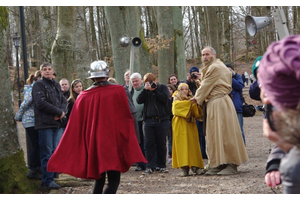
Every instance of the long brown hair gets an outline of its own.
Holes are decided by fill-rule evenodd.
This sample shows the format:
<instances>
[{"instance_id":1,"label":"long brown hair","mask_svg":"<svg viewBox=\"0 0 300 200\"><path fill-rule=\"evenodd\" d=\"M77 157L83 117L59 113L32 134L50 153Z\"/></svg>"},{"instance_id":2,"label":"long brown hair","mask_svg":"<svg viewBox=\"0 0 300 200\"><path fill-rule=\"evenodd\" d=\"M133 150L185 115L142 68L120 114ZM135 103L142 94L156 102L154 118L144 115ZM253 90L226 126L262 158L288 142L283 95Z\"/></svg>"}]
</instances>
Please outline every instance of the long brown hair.
<instances>
[{"instance_id":1,"label":"long brown hair","mask_svg":"<svg viewBox=\"0 0 300 200\"><path fill-rule=\"evenodd\" d=\"M83 83L80 79L76 79L72 81L71 86L69 89L70 91L70 98L69 96L68 101L70 101L75 102L75 101L77 98L79 94L77 94L77 93L73 91L73 87L74 88L76 84L81 83L82 85L82 92L84 89Z\"/></svg>"},{"instance_id":2,"label":"long brown hair","mask_svg":"<svg viewBox=\"0 0 300 200\"><path fill-rule=\"evenodd\" d=\"M33 83L34 81L34 76L35 78L34 74L31 74L26 81L27 84L29 85Z\"/></svg>"},{"instance_id":3,"label":"long brown hair","mask_svg":"<svg viewBox=\"0 0 300 200\"><path fill-rule=\"evenodd\" d=\"M33 83L33 82L38 80L38 78L41 78L41 71L39 70L38 69L35 73L30 75L26 81L27 84L29 85Z\"/></svg>"}]
</instances>

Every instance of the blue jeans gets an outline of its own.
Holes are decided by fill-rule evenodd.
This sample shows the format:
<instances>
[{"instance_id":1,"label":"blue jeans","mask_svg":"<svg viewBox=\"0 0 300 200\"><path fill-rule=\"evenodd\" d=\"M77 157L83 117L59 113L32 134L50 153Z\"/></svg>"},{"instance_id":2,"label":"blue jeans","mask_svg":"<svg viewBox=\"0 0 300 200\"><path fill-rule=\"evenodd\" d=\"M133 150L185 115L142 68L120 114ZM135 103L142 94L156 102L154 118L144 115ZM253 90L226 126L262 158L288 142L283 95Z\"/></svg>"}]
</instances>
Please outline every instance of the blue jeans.
<instances>
[{"instance_id":1,"label":"blue jeans","mask_svg":"<svg viewBox=\"0 0 300 200\"><path fill-rule=\"evenodd\" d=\"M47 169L47 165L49 160L56 148L60 140L63 133L64 129L60 128L61 129L52 128L54 129L44 129L38 130L39 136L40 156L42 175L42 181L43 185L46 185L52 182L53 182L53 177L54 173L52 172L48 172Z\"/></svg>"},{"instance_id":2,"label":"blue jeans","mask_svg":"<svg viewBox=\"0 0 300 200\"><path fill-rule=\"evenodd\" d=\"M241 112L237 112L237 115L240 127L241 130L244 143L246 146L246 144L243 128L243 113Z\"/></svg>"},{"instance_id":3,"label":"blue jeans","mask_svg":"<svg viewBox=\"0 0 300 200\"><path fill-rule=\"evenodd\" d=\"M143 126L145 150L146 158L148 162L147 167L148 168L154 169L157 167L162 168L166 168L166 155L167 151L166 140L169 128L170 128L170 122L169 120L165 120L160 122L158 120L154 119L149 119L147 118L144 123Z\"/></svg>"}]
</instances>

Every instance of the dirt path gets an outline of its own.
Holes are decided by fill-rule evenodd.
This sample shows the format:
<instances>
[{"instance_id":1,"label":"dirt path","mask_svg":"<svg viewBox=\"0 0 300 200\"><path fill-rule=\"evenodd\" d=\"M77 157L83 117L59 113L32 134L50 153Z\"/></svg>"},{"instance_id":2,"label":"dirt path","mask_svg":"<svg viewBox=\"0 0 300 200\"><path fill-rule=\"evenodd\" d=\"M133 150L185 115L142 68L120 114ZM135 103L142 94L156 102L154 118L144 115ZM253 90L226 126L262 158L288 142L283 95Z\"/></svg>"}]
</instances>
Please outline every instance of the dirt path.
<instances>
[{"instance_id":1,"label":"dirt path","mask_svg":"<svg viewBox=\"0 0 300 200\"><path fill-rule=\"evenodd\" d=\"M156 173L149 175L142 175L142 173L134 171L135 167L131 167L129 171L121 175L121 182L117 193L120 194L265 194L282 193L282 186L272 190L264 184L265 164L272 144L262 135L262 112L257 112L256 116L249 118L244 118L244 129L247 145L246 147L249 158L249 160L238 168L240 174L228 176L209 176L205 175L197 176L180 177L181 171L180 169L172 169L171 163L166 166L171 171L168 173ZM61 174L59 179L55 181L64 187L60 188L62 189L49 191L52 193L64 194L68 193L77 194L90 194L92 190L93 181L87 180L77 179L71 176L65 174ZM25 133L21 123L18 121L18 126L21 144L26 156L25 139ZM207 161L208 160L204 160L206 165Z\"/></svg>"}]
</instances>

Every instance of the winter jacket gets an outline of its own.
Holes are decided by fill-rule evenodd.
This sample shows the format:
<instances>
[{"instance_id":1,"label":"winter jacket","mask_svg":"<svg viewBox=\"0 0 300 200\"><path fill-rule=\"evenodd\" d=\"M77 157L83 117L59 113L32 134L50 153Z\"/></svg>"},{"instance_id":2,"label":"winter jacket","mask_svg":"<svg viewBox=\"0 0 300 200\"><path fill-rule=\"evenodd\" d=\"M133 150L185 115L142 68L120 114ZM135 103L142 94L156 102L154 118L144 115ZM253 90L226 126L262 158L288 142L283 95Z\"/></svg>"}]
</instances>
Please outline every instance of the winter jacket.
<instances>
[{"instance_id":1,"label":"winter jacket","mask_svg":"<svg viewBox=\"0 0 300 200\"><path fill-rule=\"evenodd\" d=\"M40 130L38 129L60 128L61 124L60 125L60 120L54 120L54 115L60 117L64 111L66 113L66 100L62 93L60 85L54 80L50 80L42 77L42 78L34 83L32 90L32 95L34 104L35 124L35 129Z\"/></svg>"},{"instance_id":2,"label":"winter jacket","mask_svg":"<svg viewBox=\"0 0 300 200\"><path fill-rule=\"evenodd\" d=\"M233 97L233 103L236 110L236 112L241 113L243 112L242 108L243 104L242 95L242 89L244 88L244 84L242 78L239 74L235 73L235 74L232 78L232 89L231 93Z\"/></svg>"},{"instance_id":3,"label":"winter jacket","mask_svg":"<svg viewBox=\"0 0 300 200\"><path fill-rule=\"evenodd\" d=\"M160 120L161 121L170 119L170 113L168 104L169 98L169 91L166 85L161 84L157 84L157 88L156 89L152 91L144 89L142 91L137 97L137 100L136 98L138 104L142 104L144 103L143 117L144 121L147 118L156 118Z\"/></svg>"},{"instance_id":4,"label":"winter jacket","mask_svg":"<svg viewBox=\"0 0 300 200\"><path fill-rule=\"evenodd\" d=\"M20 106L19 111L16 113L15 118L18 121L22 121L23 127L26 128L33 127L35 126L34 111L34 107L32 97L32 88L34 83L32 83L32 84L24 86L24 99L21 105Z\"/></svg>"}]
</instances>

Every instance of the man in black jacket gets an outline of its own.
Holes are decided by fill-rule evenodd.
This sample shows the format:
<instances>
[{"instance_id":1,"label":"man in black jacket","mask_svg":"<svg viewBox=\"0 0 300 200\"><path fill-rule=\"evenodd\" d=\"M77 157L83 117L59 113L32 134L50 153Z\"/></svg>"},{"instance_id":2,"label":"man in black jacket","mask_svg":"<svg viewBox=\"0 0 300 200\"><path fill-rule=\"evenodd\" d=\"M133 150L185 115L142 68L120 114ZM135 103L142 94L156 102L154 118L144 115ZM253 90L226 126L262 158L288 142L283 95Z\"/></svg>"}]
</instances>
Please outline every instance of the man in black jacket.
<instances>
[{"instance_id":1,"label":"man in black jacket","mask_svg":"<svg viewBox=\"0 0 300 200\"><path fill-rule=\"evenodd\" d=\"M66 100L62 93L60 85L52 78L54 71L52 65L49 63L43 63L40 68L42 74L42 78L35 83L32 90L32 95L34 104L35 124L35 129L38 131L39 135L40 155L41 159L42 179L42 183L45 188L50 189L57 189L61 187L53 181L54 172L48 172L47 167L48 161L56 148L58 144L63 133L63 129L59 128L61 127L60 120L65 116L66 104Z\"/></svg>"}]
</instances>

